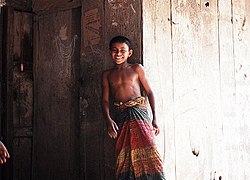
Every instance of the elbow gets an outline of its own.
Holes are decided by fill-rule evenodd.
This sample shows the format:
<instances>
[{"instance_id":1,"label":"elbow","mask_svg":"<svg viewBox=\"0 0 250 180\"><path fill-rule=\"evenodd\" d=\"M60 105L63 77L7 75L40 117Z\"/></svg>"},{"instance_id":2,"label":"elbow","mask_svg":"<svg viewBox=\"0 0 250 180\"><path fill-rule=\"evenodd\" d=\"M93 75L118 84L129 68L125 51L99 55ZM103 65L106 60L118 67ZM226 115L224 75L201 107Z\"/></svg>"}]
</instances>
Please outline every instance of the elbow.
<instances>
[{"instance_id":1,"label":"elbow","mask_svg":"<svg viewBox=\"0 0 250 180\"><path fill-rule=\"evenodd\" d=\"M104 101L103 99L102 104L103 107L107 107L109 105L109 101L105 100Z\"/></svg>"},{"instance_id":2,"label":"elbow","mask_svg":"<svg viewBox=\"0 0 250 180\"><path fill-rule=\"evenodd\" d=\"M150 90L147 94L148 97L150 98L154 98L154 93L151 91Z\"/></svg>"}]
</instances>

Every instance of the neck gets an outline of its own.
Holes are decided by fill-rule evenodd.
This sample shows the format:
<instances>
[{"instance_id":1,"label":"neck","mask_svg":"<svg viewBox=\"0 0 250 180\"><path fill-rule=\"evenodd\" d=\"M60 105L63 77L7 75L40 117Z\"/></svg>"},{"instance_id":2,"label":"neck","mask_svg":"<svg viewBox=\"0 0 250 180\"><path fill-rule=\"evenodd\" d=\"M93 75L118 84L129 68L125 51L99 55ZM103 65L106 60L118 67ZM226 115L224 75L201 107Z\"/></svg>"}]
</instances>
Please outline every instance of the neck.
<instances>
[{"instance_id":1,"label":"neck","mask_svg":"<svg viewBox=\"0 0 250 180\"><path fill-rule=\"evenodd\" d=\"M115 67L119 69L120 69L128 67L129 63L127 61L121 64L115 64Z\"/></svg>"}]
</instances>

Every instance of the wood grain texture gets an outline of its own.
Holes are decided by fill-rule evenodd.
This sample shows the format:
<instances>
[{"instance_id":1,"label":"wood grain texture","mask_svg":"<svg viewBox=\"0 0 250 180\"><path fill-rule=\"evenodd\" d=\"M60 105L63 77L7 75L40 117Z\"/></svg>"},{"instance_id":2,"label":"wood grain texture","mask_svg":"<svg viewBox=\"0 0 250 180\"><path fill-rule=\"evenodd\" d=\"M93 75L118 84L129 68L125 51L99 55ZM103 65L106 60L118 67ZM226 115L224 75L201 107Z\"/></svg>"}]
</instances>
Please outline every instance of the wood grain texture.
<instances>
[{"instance_id":1,"label":"wood grain texture","mask_svg":"<svg viewBox=\"0 0 250 180\"><path fill-rule=\"evenodd\" d=\"M32 12L32 0L8 0L6 1L8 6L15 8L16 10L27 11Z\"/></svg>"},{"instance_id":2,"label":"wood grain texture","mask_svg":"<svg viewBox=\"0 0 250 180\"><path fill-rule=\"evenodd\" d=\"M80 97L79 101L80 109L80 135L81 147L80 151L81 157L81 169L80 178L83 179L94 179L92 180L104 179L105 167L103 163L104 161L104 121L102 117L101 98L101 75L104 68L105 56L104 44L105 40L104 33L105 26L104 19L104 4L102 0L94 1L88 0L83 2L82 11L82 20L81 18L82 26L81 50L80 71Z\"/></svg>"},{"instance_id":3,"label":"wood grain texture","mask_svg":"<svg viewBox=\"0 0 250 180\"><path fill-rule=\"evenodd\" d=\"M175 124L173 116L173 64L171 56L172 55L171 28L172 24L170 23L171 15L171 9L170 2L162 1L154 2L156 1L143 1L143 7L142 5L143 13L143 59L142 61L145 68L146 73L155 95L156 101L156 108L158 125L159 125L161 133L156 138L159 150L162 156L164 163L165 167L166 179L175 179L175 136Z\"/></svg>"},{"instance_id":4,"label":"wood grain texture","mask_svg":"<svg viewBox=\"0 0 250 180\"><path fill-rule=\"evenodd\" d=\"M235 0L231 1L174 0L169 2L165 11L160 12L160 7L156 6L158 2L144 1L143 15L144 23L143 29L144 35L143 41L144 53L144 63L149 72L153 87L156 91L157 103L163 105L158 108L166 113L166 121L172 123L165 125L170 132L167 137L160 137L168 142L169 146L163 145L163 149L171 149L165 163L167 175L171 179L248 179L250 173L246 168L250 157L246 154L249 150L249 122L245 120L249 118L249 80L248 76L249 72L249 24L248 19L250 6L248 2ZM156 29L165 30L167 22L157 22L169 12L167 8L170 8L169 20L171 24L170 31L162 32ZM161 47L161 40L166 37L165 33L169 33L171 37ZM172 45L172 52L168 53L166 46ZM198 156L193 155L193 150L200 152ZM165 101L172 107L166 107ZM151 62L153 57L157 61ZM167 78L162 82L163 76ZM160 111L160 117L164 116ZM165 93L173 94L166 96ZM163 89L168 88L164 93ZM164 64L165 60L169 63ZM169 115L172 111L173 116Z\"/></svg>"},{"instance_id":5,"label":"wood grain texture","mask_svg":"<svg viewBox=\"0 0 250 180\"><path fill-rule=\"evenodd\" d=\"M39 16L38 22L39 27L38 32L38 45L39 47L38 58L35 62L36 69L35 90L36 99L35 104L35 118L34 127L35 131L34 146L34 168L33 179L75 179L79 178L79 134L78 107L78 90L77 85L80 49L80 26L75 23L80 21L80 8L76 9Z\"/></svg>"},{"instance_id":6,"label":"wood grain texture","mask_svg":"<svg viewBox=\"0 0 250 180\"><path fill-rule=\"evenodd\" d=\"M13 172L11 168L12 164L7 164L5 178L10 179L14 176L17 180L31 175L28 169L32 166L32 179L72 179L113 180L115 171L115 157L114 142L108 138L101 108L101 76L103 71L113 66L109 53L108 45L111 38L117 35L124 35L130 38L133 44L134 55L129 62L143 64L156 97L158 118L161 134L156 138L165 166L167 179L176 180L211 179L244 180L250 178L249 164L250 160L249 151L250 86L250 66L249 62L250 50L250 3L246 0L172 0L168 1L132 0L110 0L106 1L78 0L28 1L24 0L18 1L9 1L4 16L3 42L1 46L4 50L1 76L5 78L3 83L5 87L1 90L4 110L2 133L7 140L6 144L13 155ZM24 11L32 11L32 7L35 14L34 21L34 46L26 44L26 50L22 52L22 33L28 29L31 22L21 18ZM25 58L30 59L29 49L34 48L34 94L32 94L32 75L20 72L19 61L30 63ZM22 154L27 160L31 155L30 148L33 148L32 165L28 159L25 163ZM24 40L31 38L32 34L27 31ZM14 27L24 27L22 32ZM34 97L34 105L31 104ZM34 121L32 126L32 115Z\"/></svg>"},{"instance_id":7,"label":"wood grain texture","mask_svg":"<svg viewBox=\"0 0 250 180\"><path fill-rule=\"evenodd\" d=\"M37 13L38 14L42 14L50 12L54 12L62 10L70 9L80 7L81 5L81 1L79 0L52 0L54 1L46 0L33 0L32 3L33 12Z\"/></svg>"}]
</instances>

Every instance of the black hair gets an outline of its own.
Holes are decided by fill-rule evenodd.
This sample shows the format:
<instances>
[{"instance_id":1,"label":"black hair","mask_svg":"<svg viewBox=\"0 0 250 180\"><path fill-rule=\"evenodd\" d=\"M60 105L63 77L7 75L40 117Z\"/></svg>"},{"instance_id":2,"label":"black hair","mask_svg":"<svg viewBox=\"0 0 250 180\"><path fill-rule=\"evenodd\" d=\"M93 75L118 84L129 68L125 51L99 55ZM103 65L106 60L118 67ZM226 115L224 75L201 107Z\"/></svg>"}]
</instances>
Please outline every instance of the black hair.
<instances>
[{"instance_id":1,"label":"black hair","mask_svg":"<svg viewBox=\"0 0 250 180\"><path fill-rule=\"evenodd\" d=\"M131 42L127 37L123 36L116 36L112 38L109 44L109 48L111 51L112 45L113 44L118 42L122 43L126 43L128 46L130 51L131 47Z\"/></svg>"}]
</instances>

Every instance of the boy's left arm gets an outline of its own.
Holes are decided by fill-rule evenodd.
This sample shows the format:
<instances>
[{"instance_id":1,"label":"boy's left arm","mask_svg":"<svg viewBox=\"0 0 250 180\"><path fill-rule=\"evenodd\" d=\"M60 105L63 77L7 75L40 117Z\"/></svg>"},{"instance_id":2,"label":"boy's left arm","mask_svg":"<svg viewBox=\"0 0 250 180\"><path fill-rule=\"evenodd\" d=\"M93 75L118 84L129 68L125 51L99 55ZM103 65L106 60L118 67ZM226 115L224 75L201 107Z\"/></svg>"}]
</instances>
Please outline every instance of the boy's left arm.
<instances>
[{"instance_id":1,"label":"boy's left arm","mask_svg":"<svg viewBox=\"0 0 250 180\"><path fill-rule=\"evenodd\" d=\"M144 88L149 99L149 103L151 108L153 117L152 124L153 127L156 135L158 135L160 131L158 126L157 124L155 108L155 100L153 92L149 84L149 82L146 76L144 69L142 65L138 64L138 67L137 65L136 70L139 76L139 79Z\"/></svg>"}]
</instances>

